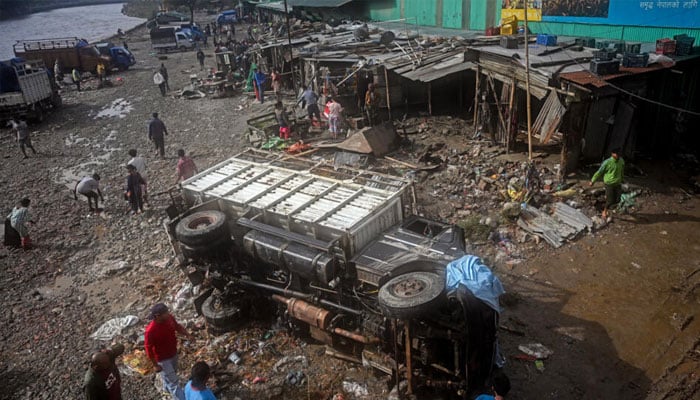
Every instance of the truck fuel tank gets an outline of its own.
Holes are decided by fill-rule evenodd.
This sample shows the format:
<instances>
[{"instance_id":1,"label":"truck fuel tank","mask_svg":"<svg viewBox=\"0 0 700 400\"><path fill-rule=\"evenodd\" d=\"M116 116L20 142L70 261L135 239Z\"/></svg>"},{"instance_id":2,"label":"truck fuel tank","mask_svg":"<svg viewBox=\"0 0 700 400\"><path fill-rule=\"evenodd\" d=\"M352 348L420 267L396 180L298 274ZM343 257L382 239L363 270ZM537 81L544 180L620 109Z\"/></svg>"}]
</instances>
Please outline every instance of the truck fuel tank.
<instances>
[{"instance_id":1,"label":"truck fuel tank","mask_svg":"<svg viewBox=\"0 0 700 400\"><path fill-rule=\"evenodd\" d=\"M271 264L282 266L310 281L320 283L327 286L335 277L336 261L332 256L325 252L269 234L251 230L244 236L243 245L245 253L252 257Z\"/></svg>"}]
</instances>

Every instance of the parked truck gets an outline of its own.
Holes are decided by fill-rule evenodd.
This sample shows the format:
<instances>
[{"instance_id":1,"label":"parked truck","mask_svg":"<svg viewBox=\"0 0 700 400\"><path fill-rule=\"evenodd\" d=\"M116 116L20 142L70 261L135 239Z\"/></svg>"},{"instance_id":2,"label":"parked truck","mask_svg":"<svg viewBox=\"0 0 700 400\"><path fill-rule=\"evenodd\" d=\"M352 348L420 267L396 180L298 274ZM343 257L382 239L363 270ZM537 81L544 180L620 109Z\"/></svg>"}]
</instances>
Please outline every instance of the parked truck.
<instances>
[{"instance_id":1,"label":"parked truck","mask_svg":"<svg viewBox=\"0 0 700 400\"><path fill-rule=\"evenodd\" d=\"M412 182L399 177L368 171L334 167L306 159L249 149L181 183L182 202L167 209L170 219L165 226L180 266L194 285L203 285L201 294L194 302L198 312L204 316L210 333L219 334L239 328L247 319L263 315L277 315L293 331L338 348L381 371L407 381L414 391L446 391L464 397L485 385L497 359L498 312L464 286L446 290L446 268L452 261L466 257L463 231L458 227L409 214Z\"/></svg>"},{"instance_id":2,"label":"parked truck","mask_svg":"<svg viewBox=\"0 0 700 400\"><path fill-rule=\"evenodd\" d=\"M29 119L39 121L43 120L46 111L60 107L62 102L56 86L50 74L41 61L25 61L18 59L0 62L0 121L4 122L12 118Z\"/></svg>"},{"instance_id":3,"label":"parked truck","mask_svg":"<svg viewBox=\"0 0 700 400\"><path fill-rule=\"evenodd\" d=\"M116 68L124 71L136 62L133 56L127 49L120 47L113 47L109 55L102 55L95 46L82 39L74 37L71 38L60 38L17 41L13 47L15 56L28 60L42 60L47 66L51 66L58 60L65 73L75 68L82 72L96 72L96 68L99 63L103 63L107 69Z\"/></svg>"},{"instance_id":4,"label":"parked truck","mask_svg":"<svg viewBox=\"0 0 700 400\"><path fill-rule=\"evenodd\" d=\"M151 44L153 49L159 52L166 52L170 50L179 50L184 51L192 49L194 47L194 43L191 37L190 37L184 32L175 27L157 27L150 31Z\"/></svg>"},{"instance_id":5,"label":"parked truck","mask_svg":"<svg viewBox=\"0 0 700 400\"><path fill-rule=\"evenodd\" d=\"M111 61L110 67L118 69L122 71L128 70L132 66L136 64L135 56L127 49L121 46L117 46L110 42L95 43L95 46L101 55L109 57Z\"/></svg>"}]
</instances>

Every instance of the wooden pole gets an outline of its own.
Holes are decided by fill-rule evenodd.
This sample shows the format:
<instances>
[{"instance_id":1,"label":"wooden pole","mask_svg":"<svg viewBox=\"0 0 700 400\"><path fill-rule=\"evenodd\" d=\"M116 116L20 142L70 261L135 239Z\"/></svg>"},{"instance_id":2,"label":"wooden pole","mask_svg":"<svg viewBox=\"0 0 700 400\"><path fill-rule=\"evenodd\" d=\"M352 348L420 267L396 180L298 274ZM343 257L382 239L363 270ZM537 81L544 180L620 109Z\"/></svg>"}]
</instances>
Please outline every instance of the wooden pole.
<instances>
[{"instance_id":1,"label":"wooden pole","mask_svg":"<svg viewBox=\"0 0 700 400\"><path fill-rule=\"evenodd\" d=\"M411 395L413 393L412 388L412 369L411 348L410 325L409 320L405 320L405 336L405 346L406 366L407 372L406 370L407 388L407 394Z\"/></svg>"},{"instance_id":2,"label":"wooden pole","mask_svg":"<svg viewBox=\"0 0 700 400\"><path fill-rule=\"evenodd\" d=\"M386 90L386 99L389 116L391 121L393 120L391 106L390 92L389 83L388 72L385 66L384 69L385 84Z\"/></svg>"},{"instance_id":3,"label":"wooden pole","mask_svg":"<svg viewBox=\"0 0 700 400\"><path fill-rule=\"evenodd\" d=\"M500 100L496 93L495 86L491 74L487 75L489 85L491 89L492 96L496 104L500 123L501 129L505 132L507 128L504 117L501 110L500 105ZM491 134L494 141L495 141L495 135Z\"/></svg>"},{"instance_id":4,"label":"wooden pole","mask_svg":"<svg viewBox=\"0 0 700 400\"><path fill-rule=\"evenodd\" d=\"M507 131L506 144L506 154L509 154L511 144L510 142L512 134L513 136L512 128L513 110L515 90L517 85L516 77L513 77L511 84L509 101L508 123Z\"/></svg>"},{"instance_id":5,"label":"wooden pole","mask_svg":"<svg viewBox=\"0 0 700 400\"><path fill-rule=\"evenodd\" d=\"M478 113L479 101L480 83L481 67L477 64L475 83L474 107L474 119L473 117L474 124L474 131L476 131L478 124Z\"/></svg>"},{"instance_id":6,"label":"wooden pole","mask_svg":"<svg viewBox=\"0 0 700 400\"><path fill-rule=\"evenodd\" d=\"M429 115L432 116L432 93L431 84L432 83L428 82L428 107Z\"/></svg>"},{"instance_id":7,"label":"wooden pole","mask_svg":"<svg viewBox=\"0 0 700 400\"><path fill-rule=\"evenodd\" d=\"M525 67L526 89L526 101L527 123L528 145L528 160L532 161L532 144L531 121L531 103L530 88L529 65L530 65L529 58L529 49L528 26L528 0L524 0L524 28L525 50Z\"/></svg>"},{"instance_id":8,"label":"wooden pole","mask_svg":"<svg viewBox=\"0 0 700 400\"><path fill-rule=\"evenodd\" d=\"M284 8L286 20L287 35L289 48L290 60L290 66L291 70L292 82L294 90L294 95L297 97L298 93L297 83L294 71L294 63L291 36L290 22L289 17L287 0L284 0Z\"/></svg>"}]
</instances>

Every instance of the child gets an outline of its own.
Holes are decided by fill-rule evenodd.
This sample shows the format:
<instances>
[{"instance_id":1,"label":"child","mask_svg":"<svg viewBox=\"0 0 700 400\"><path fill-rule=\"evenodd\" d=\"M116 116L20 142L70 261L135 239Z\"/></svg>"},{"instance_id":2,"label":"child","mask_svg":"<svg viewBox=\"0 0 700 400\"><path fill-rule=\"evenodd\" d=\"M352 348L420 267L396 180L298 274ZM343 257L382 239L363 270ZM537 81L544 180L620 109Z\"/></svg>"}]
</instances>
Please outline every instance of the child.
<instances>
[{"instance_id":1,"label":"child","mask_svg":"<svg viewBox=\"0 0 700 400\"><path fill-rule=\"evenodd\" d=\"M27 198L23 198L7 217L10 221L11 227L17 231L21 238L21 247L26 250L31 249L31 241L26 223L30 223L34 224L28 209L31 201Z\"/></svg>"},{"instance_id":2,"label":"child","mask_svg":"<svg viewBox=\"0 0 700 400\"><path fill-rule=\"evenodd\" d=\"M206 383L210 376L210 369L207 363L199 360L199 362L195 363L191 371L191 378L185 386L185 396L186 400L217 400L210 388L207 388Z\"/></svg>"},{"instance_id":3,"label":"child","mask_svg":"<svg viewBox=\"0 0 700 400\"><path fill-rule=\"evenodd\" d=\"M282 102L277 100L275 107L275 113L277 121L279 125L279 137L283 139L289 139L290 133L290 125L287 113Z\"/></svg>"}]
</instances>

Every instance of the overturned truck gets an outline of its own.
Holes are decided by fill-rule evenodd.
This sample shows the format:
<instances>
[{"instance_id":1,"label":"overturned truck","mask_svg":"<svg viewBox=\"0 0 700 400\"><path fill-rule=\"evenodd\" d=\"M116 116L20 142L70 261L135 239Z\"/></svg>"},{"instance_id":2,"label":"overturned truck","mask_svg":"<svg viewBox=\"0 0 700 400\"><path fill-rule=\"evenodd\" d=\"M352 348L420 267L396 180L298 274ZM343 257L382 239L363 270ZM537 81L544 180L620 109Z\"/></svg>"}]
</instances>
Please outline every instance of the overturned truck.
<instances>
[{"instance_id":1,"label":"overturned truck","mask_svg":"<svg viewBox=\"0 0 700 400\"><path fill-rule=\"evenodd\" d=\"M360 357L375 368L408 382L410 391L442 389L464 397L481 388L493 371L496 352L497 313L463 286L452 290L445 290L445 265L464 255L464 238L461 228L411 215L412 183L402 178L369 171L337 168L306 159L275 155L250 149L243 152L185 181L180 188L185 204L169 208L170 219L166 227L181 266L194 284L200 284L206 275L209 288L195 303L213 333L221 333L236 329L249 317L269 314L270 307L293 329L306 333L314 339Z\"/></svg>"}]
</instances>

